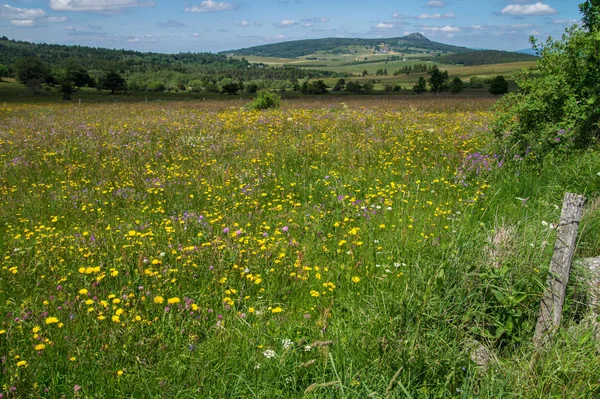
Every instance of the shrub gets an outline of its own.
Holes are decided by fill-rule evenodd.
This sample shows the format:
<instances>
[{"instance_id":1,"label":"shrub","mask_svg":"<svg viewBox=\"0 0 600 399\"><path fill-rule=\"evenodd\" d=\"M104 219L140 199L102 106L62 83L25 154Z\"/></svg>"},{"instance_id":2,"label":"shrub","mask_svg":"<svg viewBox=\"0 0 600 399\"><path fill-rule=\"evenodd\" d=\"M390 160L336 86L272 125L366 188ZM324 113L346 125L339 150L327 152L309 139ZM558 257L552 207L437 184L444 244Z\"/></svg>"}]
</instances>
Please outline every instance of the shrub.
<instances>
[{"instance_id":1,"label":"shrub","mask_svg":"<svg viewBox=\"0 0 600 399\"><path fill-rule=\"evenodd\" d=\"M163 92L165 89L165 84L161 82L157 81L151 81L147 86L147 91L154 92Z\"/></svg>"},{"instance_id":2,"label":"shrub","mask_svg":"<svg viewBox=\"0 0 600 399\"><path fill-rule=\"evenodd\" d=\"M260 90L257 94L253 101L248 104L248 108L255 110L263 110L271 108L278 108L280 105L281 97L276 94L266 90Z\"/></svg>"},{"instance_id":3,"label":"shrub","mask_svg":"<svg viewBox=\"0 0 600 399\"><path fill-rule=\"evenodd\" d=\"M534 153L537 159L542 159L546 153L557 151L569 151L573 149L588 147L600 138L600 5L598 0L588 0L579 6L582 16L583 26L574 26L567 29L561 40L548 39L545 44L539 46L533 37L531 42L534 49L541 55L536 72L526 71L516 80L520 91L506 95L497 106L498 116L492 126L497 137L506 139L504 143L522 153Z\"/></svg>"},{"instance_id":4,"label":"shrub","mask_svg":"<svg viewBox=\"0 0 600 399\"><path fill-rule=\"evenodd\" d=\"M508 93L508 83L502 75L496 77L490 81L490 85L489 92L494 95L500 95Z\"/></svg>"}]
</instances>

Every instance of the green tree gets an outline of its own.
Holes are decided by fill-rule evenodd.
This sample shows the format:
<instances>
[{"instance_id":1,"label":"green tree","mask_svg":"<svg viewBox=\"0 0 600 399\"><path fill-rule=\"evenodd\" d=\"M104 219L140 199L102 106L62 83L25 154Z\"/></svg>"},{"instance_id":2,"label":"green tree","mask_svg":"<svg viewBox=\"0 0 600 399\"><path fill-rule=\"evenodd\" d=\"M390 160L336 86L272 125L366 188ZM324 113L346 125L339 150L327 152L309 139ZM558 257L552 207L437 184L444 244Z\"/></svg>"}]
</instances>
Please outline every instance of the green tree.
<instances>
[{"instance_id":1,"label":"green tree","mask_svg":"<svg viewBox=\"0 0 600 399\"><path fill-rule=\"evenodd\" d=\"M111 94L115 94L117 92L123 92L127 90L127 84L124 78L120 74L115 71L111 71L102 76L99 82L98 87L100 89L110 90Z\"/></svg>"},{"instance_id":2,"label":"green tree","mask_svg":"<svg viewBox=\"0 0 600 399\"><path fill-rule=\"evenodd\" d=\"M431 70L431 74L429 79L429 83L431 92L435 93L435 94L449 90L448 89L448 85L449 77L447 71L441 72L438 67L434 65L434 66Z\"/></svg>"},{"instance_id":3,"label":"green tree","mask_svg":"<svg viewBox=\"0 0 600 399\"><path fill-rule=\"evenodd\" d=\"M71 100L71 95L75 92L75 88L72 81L67 78L64 78L60 80L60 85L59 90L63 95L63 99L66 100Z\"/></svg>"},{"instance_id":4,"label":"green tree","mask_svg":"<svg viewBox=\"0 0 600 399\"><path fill-rule=\"evenodd\" d=\"M73 85L79 87L88 86L91 84L92 80L87 70L74 62L70 62L66 67L65 78L70 81L71 81Z\"/></svg>"},{"instance_id":5,"label":"green tree","mask_svg":"<svg viewBox=\"0 0 600 399\"><path fill-rule=\"evenodd\" d=\"M454 77L452 81L450 82L449 87L451 93L453 94L457 94L463 91L463 81L458 77Z\"/></svg>"},{"instance_id":6,"label":"green tree","mask_svg":"<svg viewBox=\"0 0 600 399\"><path fill-rule=\"evenodd\" d=\"M426 92L427 88L426 86L426 82L425 78L421 76L422 77L419 77L418 81L413 87L413 92L417 93L415 94L420 94Z\"/></svg>"},{"instance_id":7,"label":"green tree","mask_svg":"<svg viewBox=\"0 0 600 399\"><path fill-rule=\"evenodd\" d=\"M327 93L327 86L324 82L323 80L315 80L317 81L310 82L307 89L307 92L311 94L318 95L324 94Z\"/></svg>"},{"instance_id":8,"label":"green tree","mask_svg":"<svg viewBox=\"0 0 600 399\"><path fill-rule=\"evenodd\" d=\"M508 93L508 83L502 75L499 75L492 79L490 82L489 92L494 95L500 95Z\"/></svg>"},{"instance_id":9,"label":"green tree","mask_svg":"<svg viewBox=\"0 0 600 399\"><path fill-rule=\"evenodd\" d=\"M0 81L5 77L9 77L10 75L10 71L8 67L6 65L0 64Z\"/></svg>"},{"instance_id":10,"label":"green tree","mask_svg":"<svg viewBox=\"0 0 600 399\"><path fill-rule=\"evenodd\" d=\"M497 117L492 126L493 131L510 148L515 148L522 153L528 149L536 154L536 159L542 159L544 155L555 150L568 151L577 148L583 148L597 141L600 135L600 0L587 0L579 6L582 16L582 27L574 26L567 29L561 40L548 39L544 44L539 44L533 37L530 41L541 57L537 63L537 71L526 72L517 78L518 90L503 97L496 107Z\"/></svg>"},{"instance_id":11,"label":"green tree","mask_svg":"<svg viewBox=\"0 0 600 399\"><path fill-rule=\"evenodd\" d=\"M36 94L40 93L42 84L46 82L50 74L50 68L37 57L23 57L16 60L13 65L13 71L15 71L16 79L20 82L24 83L30 90Z\"/></svg>"},{"instance_id":12,"label":"green tree","mask_svg":"<svg viewBox=\"0 0 600 399\"><path fill-rule=\"evenodd\" d=\"M237 94L239 87L238 83L233 82L229 82L222 85L221 92L221 94L225 94L232 95Z\"/></svg>"},{"instance_id":13,"label":"green tree","mask_svg":"<svg viewBox=\"0 0 600 399\"><path fill-rule=\"evenodd\" d=\"M344 90L345 84L345 79L342 78L338 80L332 90L335 91L340 91Z\"/></svg>"}]
</instances>

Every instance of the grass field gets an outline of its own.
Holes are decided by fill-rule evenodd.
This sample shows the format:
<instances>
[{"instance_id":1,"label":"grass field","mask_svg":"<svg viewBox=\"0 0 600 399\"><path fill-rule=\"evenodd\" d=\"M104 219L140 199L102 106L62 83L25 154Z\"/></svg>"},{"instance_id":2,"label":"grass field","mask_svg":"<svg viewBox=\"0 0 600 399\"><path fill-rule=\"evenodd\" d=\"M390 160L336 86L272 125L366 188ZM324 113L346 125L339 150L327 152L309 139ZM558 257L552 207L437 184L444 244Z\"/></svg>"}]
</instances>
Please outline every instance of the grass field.
<instances>
[{"instance_id":1,"label":"grass field","mask_svg":"<svg viewBox=\"0 0 600 399\"><path fill-rule=\"evenodd\" d=\"M600 396L598 347L589 330L576 324L581 315L581 286L574 280L566 305L565 327L535 363L531 339L555 234L549 223L557 223L564 190L579 192L591 198L581 226L577 257L600 254L600 158L595 150L533 166L502 158L488 129L494 99L443 97L349 97L341 103L331 96L287 101L281 110L246 112L237 101L202 101L101 104L23 104L9 101L0 108L0 393L3 398L299 398L552 397L591 398ZM474 338L493 350L498 360L485 370L474 365L465 349Z\"/></svg>"}]
</instances>

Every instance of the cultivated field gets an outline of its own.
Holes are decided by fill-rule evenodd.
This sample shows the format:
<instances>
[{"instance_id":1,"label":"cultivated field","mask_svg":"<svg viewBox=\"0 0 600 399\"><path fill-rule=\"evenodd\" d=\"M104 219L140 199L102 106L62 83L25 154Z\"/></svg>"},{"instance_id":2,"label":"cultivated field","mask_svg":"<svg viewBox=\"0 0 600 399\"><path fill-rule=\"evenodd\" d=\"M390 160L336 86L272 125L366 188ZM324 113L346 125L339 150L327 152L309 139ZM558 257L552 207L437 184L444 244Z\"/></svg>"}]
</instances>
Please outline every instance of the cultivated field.
<instances>
[{"instance_id":1,"label":"cultivated field","mask_svg":"<svg viewBox=\"0 0 600 399\"><path fill-rule=\"evenodd\" d=\"M577 328L565 330L536 363L531 363L533 329L555 233L548 225L558 220L563 192L570 189L592 197L600 192L600 157L591 151L560 165L552 162L528 167L494 152L490 124L492 99L446 98L391 99L350 97L344 104L330 98L287 102L281 110L258 112L242 110L240 102L197 102L117 104L7 104L0 108L0 374L0 396L6 398L219 398L574 397L600 396L600 359L588 330L575 325L581 311L576 293L569 296L565 323ZM598 255L599 202L587 208L577 256ZM498 362L483 371L470 360L466 346L474 338L495 352Z\"/></svg>"}]
</instances>

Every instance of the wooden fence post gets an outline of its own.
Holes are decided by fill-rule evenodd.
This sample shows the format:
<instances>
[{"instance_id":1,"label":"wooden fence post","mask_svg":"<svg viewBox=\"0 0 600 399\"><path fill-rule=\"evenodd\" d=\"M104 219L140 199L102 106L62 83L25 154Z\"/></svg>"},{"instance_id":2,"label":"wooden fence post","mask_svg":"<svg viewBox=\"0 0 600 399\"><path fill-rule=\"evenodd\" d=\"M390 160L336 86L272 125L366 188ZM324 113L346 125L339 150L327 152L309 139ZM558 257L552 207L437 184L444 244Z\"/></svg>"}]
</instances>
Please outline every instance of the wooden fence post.
<instances>
[{"instance_id":1,"label":"wooden fence post","mask_svg":"<svg viewBox=\"0 0 600 399\"><path fill-rule=\"evenodd\" d=\"M535 347L542 347L560 326L565 296L566 288L569 278L579 224L581 218L585 197L571 193L565 193L560 222L557 228L557 234L553 257L551 261L547 285L541 304L540 314L537 323L534 338Z\"/></svg>"}]
</instances>

